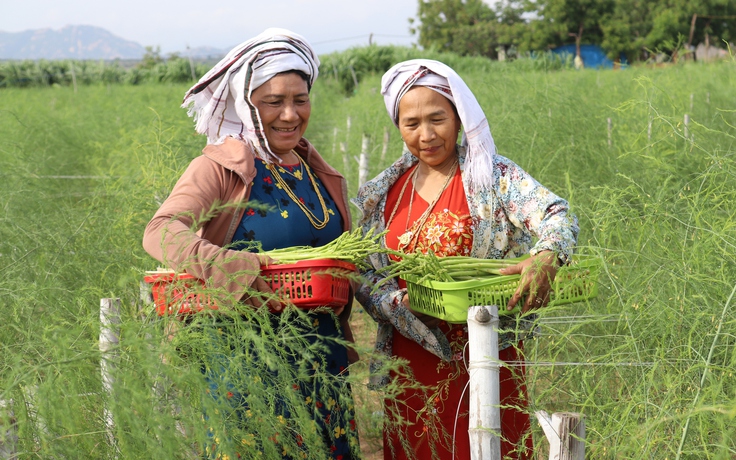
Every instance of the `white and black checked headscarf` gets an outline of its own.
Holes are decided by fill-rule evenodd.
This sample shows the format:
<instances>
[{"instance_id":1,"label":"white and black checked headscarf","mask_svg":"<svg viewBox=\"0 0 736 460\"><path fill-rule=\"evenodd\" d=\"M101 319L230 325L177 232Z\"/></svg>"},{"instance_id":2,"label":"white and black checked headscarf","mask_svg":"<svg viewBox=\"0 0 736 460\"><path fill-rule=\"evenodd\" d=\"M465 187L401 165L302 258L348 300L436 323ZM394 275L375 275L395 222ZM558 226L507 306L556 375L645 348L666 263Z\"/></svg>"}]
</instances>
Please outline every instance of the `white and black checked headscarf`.
<instances>
[{"instance_id":1,"label":"white and black checked headscarf","mask_svg":"<svg viewBox=\"0 0 736 460\"><path fill-rule=\"evenodd\" d=\"M319 59L310 45L302 36L285 29L269 28L257 36L239 45L232 50L191 88L186 93L182 105L195 120L195 128L198 133L207 135L208 142L215 144L221 143L229 136L250 142L259 157L267 161L279 161L278 157L272 152L264 132L260 114L251 101L252 92L278 73L294 70L300 71L307 75L310 90L318 75Z\"/></svg>"}]
</instances>

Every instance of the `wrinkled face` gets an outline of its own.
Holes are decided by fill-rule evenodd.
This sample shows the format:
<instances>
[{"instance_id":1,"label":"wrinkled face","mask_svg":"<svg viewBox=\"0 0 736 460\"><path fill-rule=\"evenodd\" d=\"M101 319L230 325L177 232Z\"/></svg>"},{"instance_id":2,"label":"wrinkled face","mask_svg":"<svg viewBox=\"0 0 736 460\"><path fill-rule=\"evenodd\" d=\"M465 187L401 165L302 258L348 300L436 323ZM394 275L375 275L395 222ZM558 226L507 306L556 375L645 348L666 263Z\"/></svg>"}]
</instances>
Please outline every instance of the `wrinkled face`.
<instances>
[{"instance_id":1,"label":"wrinkled face","mask_svg":"<svg viewBox=\"0 0 736 460\"><path fill-rule=\"evenodd\" d=\"M428 88L420 86L414 86L401 99L399 103L398 125L400 133L410 152L420 160L432 167L438 167L449 161L454 161L455 148L461 124L460 120L453 108L452 103L444 96Z\"/></svg>"},{"instance_id":2,"label":"wrinkled face","mask_svg":"<svg viewBox=\"0 0 736 460\"><path fill-rule=\"evenodd\" d=\"M267 140L272 151L279 156L286 156L295 147L306 131L311 111L311 103L309 97L307 82L297 73L286 73L276 75L252 92L251 101L257 109L260 115Z\"/></svg>"}]
</instances>

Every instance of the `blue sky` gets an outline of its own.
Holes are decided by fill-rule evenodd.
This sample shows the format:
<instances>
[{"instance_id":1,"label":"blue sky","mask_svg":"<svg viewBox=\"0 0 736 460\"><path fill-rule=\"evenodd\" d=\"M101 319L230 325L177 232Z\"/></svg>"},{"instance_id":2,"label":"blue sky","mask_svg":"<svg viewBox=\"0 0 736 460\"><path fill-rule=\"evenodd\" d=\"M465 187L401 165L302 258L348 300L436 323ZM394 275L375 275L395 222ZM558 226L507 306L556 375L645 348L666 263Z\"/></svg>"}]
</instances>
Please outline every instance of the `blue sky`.
<instances>
[{"instance_id":1,"label":"blue sky","mask_svg":"<svg viewBox=\"0 0 736 460\"><path fill-rule=\"evenodd\" d=\"M162 54L185 51L187 47L211 46L222 49L229 49L269 27L283 27L303 35L313 46L319 55L356 46L367 45L371 34L373 42L382 45L409 45L416 42L416 37L410 34L409 18L417 16L418 0L225 0L207 1L179 0L175 1L135 0L0 0L0 32L13 32L44 28L59 29L67 25L90 25L104 28L118 37L136 42L143 46L160 46Z\"/></svg>"}]
</instances>

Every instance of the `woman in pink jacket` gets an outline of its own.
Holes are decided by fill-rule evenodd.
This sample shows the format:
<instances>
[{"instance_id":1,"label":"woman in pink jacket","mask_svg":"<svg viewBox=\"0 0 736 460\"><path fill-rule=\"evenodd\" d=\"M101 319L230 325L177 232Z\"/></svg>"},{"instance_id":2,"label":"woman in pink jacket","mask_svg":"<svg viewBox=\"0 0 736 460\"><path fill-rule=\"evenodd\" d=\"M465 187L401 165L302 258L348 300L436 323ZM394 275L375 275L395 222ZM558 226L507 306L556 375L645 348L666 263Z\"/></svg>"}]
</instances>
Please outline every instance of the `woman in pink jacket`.
<instances>
[{"instance_id":1,"label":"woman in pink jacket","mask_svg":"<svg viewBox=\"0 0 736 460\"><path fill-rule=\"evenodd\" d=\"M186 93L183 105L196 120L196 130L209 138L202 155L193 160L146 228L142 245L151 256L178 272L186 272L230 294L237 304L281 310L281 304L274 300L269 287L259 276L260 266L273 261L251 250L255 244L264 250L294 246L322 246L351 228L346 182L342 175L328 165L304 137L311 111L309 92L318 74L319 59L303 37L284 29L270 29L235 48ZM205 410L210 434L206 449L210 458L236 458L253 446L269 458L300 458L307 453L347 459L356 457L357 441L350 389L345 380L347 365L356 357L345 341L353 341L348 322L352 297L342 309L312 312L301 327L274 312L268 324L248 324L257 337L267 330L278 338L291 337L271 346L280 348L291 367L273 370L259 347L268 345L247 342L253 334L244 333L242 321L222 309L209 324L209 334L219 351L202 365L213 401L227 401L226 410ZM262 404L283 426L280 432L261 429L250 415ZM310 433L296 432L289 420L299 415L303 422L305 415L315 423ZM256 395L279 393L273 400ZM281 384L292 375L288 390ZM226 419L238 420L234 429ZM208 330L203 320L197 326Z\"/></svg>"}]
</instances>

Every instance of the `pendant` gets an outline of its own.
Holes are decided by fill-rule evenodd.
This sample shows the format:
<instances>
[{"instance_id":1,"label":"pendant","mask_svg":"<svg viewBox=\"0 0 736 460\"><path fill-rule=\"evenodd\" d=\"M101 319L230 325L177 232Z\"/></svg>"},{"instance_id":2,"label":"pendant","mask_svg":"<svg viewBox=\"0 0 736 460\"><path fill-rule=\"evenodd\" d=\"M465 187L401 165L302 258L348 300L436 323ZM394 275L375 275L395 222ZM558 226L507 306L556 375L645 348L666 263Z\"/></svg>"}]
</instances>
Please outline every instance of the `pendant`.
<instances>
[{"instance_id":1,"label":"pendant","mask_svg":"<svg viewBox=\"0 0 736 460\"><path fill-rule=\"evenodd\" d=\"M413 233L414 232L408 231L398 237L398 240L401 247L404 247L408 245L411 240Z\"/></svg>"}]
</instances>

